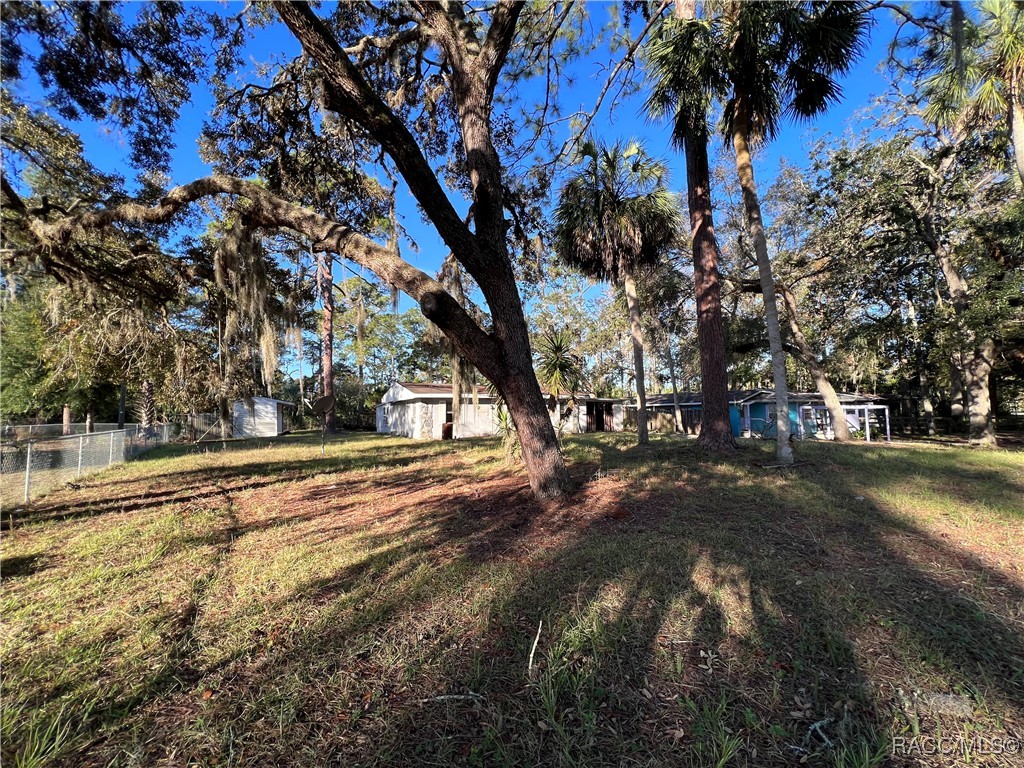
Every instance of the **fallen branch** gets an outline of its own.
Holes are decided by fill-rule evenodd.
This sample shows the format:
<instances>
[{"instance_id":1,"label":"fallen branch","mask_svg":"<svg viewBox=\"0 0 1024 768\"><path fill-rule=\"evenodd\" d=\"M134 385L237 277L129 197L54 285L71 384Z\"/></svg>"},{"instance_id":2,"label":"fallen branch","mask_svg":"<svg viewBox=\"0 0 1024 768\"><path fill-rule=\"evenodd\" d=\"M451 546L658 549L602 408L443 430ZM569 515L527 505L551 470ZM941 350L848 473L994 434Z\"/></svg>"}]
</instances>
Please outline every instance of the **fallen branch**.
<instances>
[{"instance_id":1,"label":"fallen branch","mask_svg":"<svg viewBox=\"0 0 1024 768\"><path fill-rule=\"evenodd\" d=\"M533 670L535 653L540 637L543 623L542 619L539 623L537 633L529 656L528 665L528 677L532 680L534 676Z\"/></svg>"}]
</instances>

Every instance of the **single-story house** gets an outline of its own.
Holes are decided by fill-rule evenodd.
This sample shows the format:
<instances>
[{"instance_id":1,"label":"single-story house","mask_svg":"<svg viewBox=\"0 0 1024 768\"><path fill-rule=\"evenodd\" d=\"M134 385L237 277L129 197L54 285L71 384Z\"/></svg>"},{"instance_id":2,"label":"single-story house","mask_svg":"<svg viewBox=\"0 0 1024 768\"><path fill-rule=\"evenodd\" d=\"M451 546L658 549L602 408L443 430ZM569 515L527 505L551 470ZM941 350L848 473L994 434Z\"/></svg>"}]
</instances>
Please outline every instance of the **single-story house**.
<instances>
[{"instance_id":1,"label":"single-story house","mask_svg":"<svg viewBox=\"0 0 1024 768\"><path fill-rule=\"evenodd\" d=\"M233 402L232 410L233 421L232 430L233 437L266 437L279 435L291 430L291 414L295 407L294 403L266 397L253 397Z\"/></svg>"},{"instance_id":2,"label":"single-story house","mask_svg":"<svg viewBox=\"0 0 1024 768\"><path fill-rule=\"evenodd\" d=\"M455 423L453 408L453 397L451 383L420 383L400 382L392 385L383 396L381 403L376 406L376 431L418 439L443 439L445 423L452 424L450 437L476 437L496 434L496 409L495 398L483 387L477 387L475 403L473 393L467 392L459 410L459 421Z\"/></svg>"},{"instance_id":3,"label":"single-story house","mask_svg":"<svg viewBox=\"0 0 1024 768\"><path fill-rule=\"evenodd\" d=\"M775 419L774 410L774 391L769 389L729 391L730 420L734 436L773 436ZM788 392L791 432L800 439L813 438L829 439L833 436L831 420L822 398L817 392ZM889 409L880 398L872 395L836 393L845 411L849 428L862 432L868 440L883 434L889 440ZM702 393L677 393L685 431L696 433L699 429L702 405ZM656 415L662 413L672 414L674 408L673 397L670 393L647 396L648 406Z\"/></svg>"},{"instance_id":4,"label":"single-story house","mask_svg":"<svg viewBox=\"0 0 1024 768\"><path fill-rule=\"evenodd\" d=\"M475 400L472 392L466 393L458 411L459 419L455 420L451 383L421 383L399 382L389 388L376 408L376 431L419 439L459 438L497 435L497 402L485 387L477 387ZM623 400L578 394L571 405L568 396L561 396L552 415L552 421L566 433L602 431L622 431L624 422ZM445 428L450 423L450 432Z\"/></svg>"}]
</instances>

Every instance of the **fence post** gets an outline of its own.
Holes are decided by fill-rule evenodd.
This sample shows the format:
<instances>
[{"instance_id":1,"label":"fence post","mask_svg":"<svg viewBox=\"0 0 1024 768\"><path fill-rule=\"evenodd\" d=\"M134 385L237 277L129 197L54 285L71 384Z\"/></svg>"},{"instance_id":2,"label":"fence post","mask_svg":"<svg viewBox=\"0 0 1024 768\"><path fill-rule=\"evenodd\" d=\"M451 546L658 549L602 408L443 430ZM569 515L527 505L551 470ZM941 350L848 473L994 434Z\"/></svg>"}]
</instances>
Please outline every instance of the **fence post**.
<instances>
[{"instance_id":1,"label":"fence post","mask_svg":"<svg viewBox=\"0 0 1024 768\"><path fill-rule=\"evenodd\" d=\"M113 464L114 442L114 434L116 434L112 431L108 434L110 435L109 450L108 463L108 467Z\"/></svg>"},{"instance_id":2,"label":"fence post","mask_svg":"<svg viewBox=\"0 0 1024 768\"><path fill-rule=\"evenodd\" d=\"M79 437L79 449L78 454L77 473L77 477L81 478L82 470L83 459L84 441L84 435Z\"/></svg>"},{"instance_id":3,"label":"fence post","mask_svg":"<svg viewBox=\"0 0 1024 768\"><path fill-rule=\"evenodd\" d=\"M24 503L28 503L30 499L31 465L32 467L32 443L30 442L27 447L26 462L26 470L24 486Z\"/></svg>"}]
</instances>

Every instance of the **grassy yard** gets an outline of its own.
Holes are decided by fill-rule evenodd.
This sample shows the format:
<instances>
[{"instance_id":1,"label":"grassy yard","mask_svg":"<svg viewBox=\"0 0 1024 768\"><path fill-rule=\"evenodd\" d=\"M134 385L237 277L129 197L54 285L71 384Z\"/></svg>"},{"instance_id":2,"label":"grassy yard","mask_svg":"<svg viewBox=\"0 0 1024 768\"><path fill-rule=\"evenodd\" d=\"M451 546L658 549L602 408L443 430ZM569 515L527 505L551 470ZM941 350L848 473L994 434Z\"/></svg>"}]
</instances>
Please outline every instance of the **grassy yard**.
<instances>
[{"instance_id":1,"label":"grassy yard","mask_svg":"<svg viewBox=\"0 0 1024 768\"><path fill-rule=\"evenodd\" d=\"M318 435L236 445L208 453L170 446L43 499L14 519L2 542L3 765L731 766L1022 765L1024 754L998 754L997 739L1024 735L1024 453L935 447L801 445L799 467L771 470L771 445L750 443L733 458L700 456L692 442L658 435L647 449L633 447L627 434L568 439L566 449L582 488L572 500L542 508L530 498L521 472L505 466L495 441L423 443L373 435L339 436L321 459ZM940 743L950 755L927 754Z\"/></svg>"}]
</instances>

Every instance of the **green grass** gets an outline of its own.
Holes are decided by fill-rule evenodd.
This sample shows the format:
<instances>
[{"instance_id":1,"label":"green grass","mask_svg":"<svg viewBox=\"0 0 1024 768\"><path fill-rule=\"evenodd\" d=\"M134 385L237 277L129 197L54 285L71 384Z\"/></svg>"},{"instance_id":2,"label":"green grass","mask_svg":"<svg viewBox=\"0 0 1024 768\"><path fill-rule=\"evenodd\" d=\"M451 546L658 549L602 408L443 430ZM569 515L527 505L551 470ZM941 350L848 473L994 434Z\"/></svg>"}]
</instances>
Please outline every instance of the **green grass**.
<instances>
[{"instance_id":1,"label":"green grass","mask_svg":"<svg viewBox=\"0 0 1024 768\"><path fill-rule=\"evenodd\" d=\"M640 449L624 434L569 438L564 448L582 489L567 502L540 507L530 498L520 469L505 465L497 441L417 442L371 435L340 436L320 456L319 435L236 443L206 451L172 445L36 502L4 533L2 558L3 757L4 765L264 765L851 766L968 764L964 755L891 757L893 735L1020 736L1024 698L1024 454L931 446L801 445L796 469L771 469L771 445L752 441L732 457L698 455L693 442L660 435ZM960 719L931 706L946 694L972 711ZM970 765L1005 765L1000 756L971 754Z\"/></svg>"}]
</instances>

